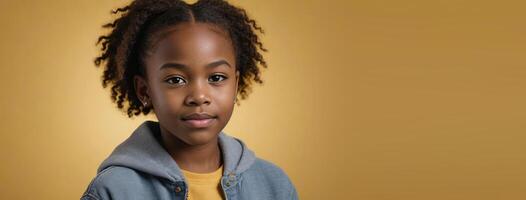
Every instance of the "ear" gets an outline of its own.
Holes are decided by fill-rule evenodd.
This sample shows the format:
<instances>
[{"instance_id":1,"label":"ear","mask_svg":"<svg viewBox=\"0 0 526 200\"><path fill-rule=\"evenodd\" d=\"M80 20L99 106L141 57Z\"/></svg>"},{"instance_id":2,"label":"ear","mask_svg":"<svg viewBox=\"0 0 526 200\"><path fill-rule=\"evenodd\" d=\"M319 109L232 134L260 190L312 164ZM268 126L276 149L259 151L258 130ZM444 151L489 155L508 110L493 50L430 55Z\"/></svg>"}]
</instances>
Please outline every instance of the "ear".
<instances>
[{"instance_id":1,"label":"ear","mask_svg":"<svg viewBox=\"0 0 526 200\"><path fill-rule=\"evenodd\" d=\"M141 76L137 75L135 75L134 78L134 83L135 91L136 95L142 103L144 105L145 102L150 102L149 89L148 84L146 79Z\"/></svg>"}]
</instances>

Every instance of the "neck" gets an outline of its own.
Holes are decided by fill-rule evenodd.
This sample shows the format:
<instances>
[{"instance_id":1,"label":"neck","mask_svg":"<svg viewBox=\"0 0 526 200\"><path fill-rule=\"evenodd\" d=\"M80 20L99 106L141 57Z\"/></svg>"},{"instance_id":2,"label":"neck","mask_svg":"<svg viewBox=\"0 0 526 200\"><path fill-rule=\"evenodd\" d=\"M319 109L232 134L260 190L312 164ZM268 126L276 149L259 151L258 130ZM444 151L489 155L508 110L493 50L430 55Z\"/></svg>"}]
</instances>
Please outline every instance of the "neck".
<instances>
[{"instance_id":1,"label":"neck","mask_svg":"<svg viewBox=\"0 0 526 200\"><path fill-rule=\"evenodd\" d=\"M161 128L161 132L162 144L167 151L181 169L188 171L199 173L208 173L216 171L220 166L222 162L222 158L217 136L210 142L205 144L195 145L191 145L186 143L167 131Z\"/></svg>"}]
</instances>

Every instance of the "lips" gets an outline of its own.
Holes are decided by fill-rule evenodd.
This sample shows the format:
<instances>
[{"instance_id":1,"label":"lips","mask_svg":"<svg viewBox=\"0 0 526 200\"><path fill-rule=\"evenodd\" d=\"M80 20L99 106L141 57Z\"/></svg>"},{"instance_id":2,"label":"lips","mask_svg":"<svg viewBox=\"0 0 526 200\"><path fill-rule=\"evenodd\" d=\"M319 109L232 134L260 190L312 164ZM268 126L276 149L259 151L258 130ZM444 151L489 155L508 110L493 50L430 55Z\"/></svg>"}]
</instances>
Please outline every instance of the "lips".
<instances>
[{"instance_id":1,"label":"lips","mask_svg":"<svg viewBox=\"0 0 526 200\"><path fill-rule=\"evenodd\" d=\"M204 113L194 113L187 115L182 118L184 120L201 120L215 118L215 116L210 115L212 114Z\"/></svg>"},{"instance_id":2,"label":"lips","mask_svg":"<svg viewBox=\"0 0 526 200\"><path fill-rule=\"evenodd\" d=\"M216 119L216 117L211 115L207 113L192 113L192 114L184 116L182 119L183 123L187 126L193 128L205 128L211 126L212 124Z\"/></svg>"}]
</instances>

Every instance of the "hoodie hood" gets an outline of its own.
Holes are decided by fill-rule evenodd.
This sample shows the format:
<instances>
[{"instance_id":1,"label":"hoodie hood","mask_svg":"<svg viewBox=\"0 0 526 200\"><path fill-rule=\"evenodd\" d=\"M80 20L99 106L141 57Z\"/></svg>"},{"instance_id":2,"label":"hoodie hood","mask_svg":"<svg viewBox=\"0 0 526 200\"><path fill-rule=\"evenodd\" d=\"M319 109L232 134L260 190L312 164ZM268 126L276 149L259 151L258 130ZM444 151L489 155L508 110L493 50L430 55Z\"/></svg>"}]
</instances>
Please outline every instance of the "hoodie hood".
<instances>
[{"instance_id":1,"label":"hoodie hood","mask_svg":"<svg viewBox=\"0 0 526 200\"><path fill-rule=\"evenodd\" d=\"M159 122L151 121L147 120L140 125L125 141L117 146L109 156L102 162L97 171L98 173L111 166L118 166L130 168L136 170L173 181L184 180L184 176L176 162L162 146L156 138L160 138L160 131ZM239 139L232 137L221 131L219 134L218 139L223 159L224 176L228 174L240 174L249 168L256 160L255 154Z\"/></svg>"}]
</instances>

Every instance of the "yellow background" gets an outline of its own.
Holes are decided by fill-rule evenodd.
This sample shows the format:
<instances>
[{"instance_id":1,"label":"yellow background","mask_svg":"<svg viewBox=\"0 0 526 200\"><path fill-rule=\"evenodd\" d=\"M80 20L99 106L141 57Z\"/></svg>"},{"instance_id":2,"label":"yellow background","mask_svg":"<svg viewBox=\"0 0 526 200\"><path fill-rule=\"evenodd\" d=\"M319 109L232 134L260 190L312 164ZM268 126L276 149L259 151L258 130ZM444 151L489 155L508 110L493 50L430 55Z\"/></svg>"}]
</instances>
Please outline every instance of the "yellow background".
<instances>
[{"instance_id":1,"label":"yellow background","mask_svg":"<svg viewBox=\"0 0 526 200\"><path fill-rule=\"evenodd\" d=\"M264 85L255 87L249 98L237 107L225 131L243 140L261 157L279 165L288 173L297 188L301 199L419 200L458 199L490 200L499 199L526 199L526 55L526 1L434 0L368 0L354 1L290 0L239 0L233 2L245 8L266 30L263 40L270 52L265 54L270 68L263 73ZM46 1L0 0L1 127L0 152L0 199L79 199L101 161L143 121L153 117L130 120L111 103L108 90L102 89L100 78L102 71L93 65L92 60L97 54L95 39L105 31L99 26L111 20L109 10L124 5L125 1L89 0L50 0Z\"/></svg>"}]
</instances>

